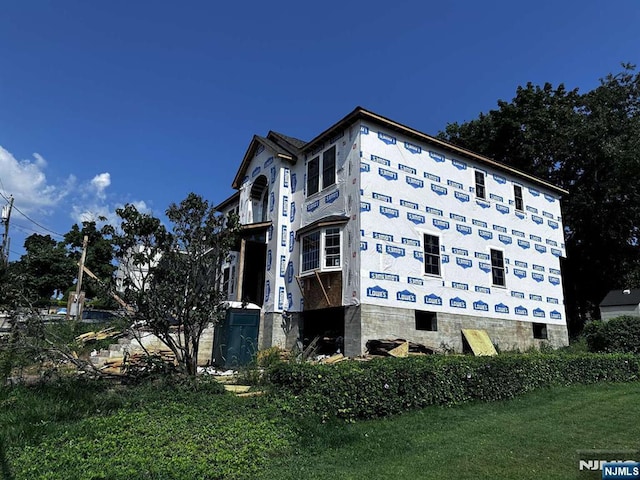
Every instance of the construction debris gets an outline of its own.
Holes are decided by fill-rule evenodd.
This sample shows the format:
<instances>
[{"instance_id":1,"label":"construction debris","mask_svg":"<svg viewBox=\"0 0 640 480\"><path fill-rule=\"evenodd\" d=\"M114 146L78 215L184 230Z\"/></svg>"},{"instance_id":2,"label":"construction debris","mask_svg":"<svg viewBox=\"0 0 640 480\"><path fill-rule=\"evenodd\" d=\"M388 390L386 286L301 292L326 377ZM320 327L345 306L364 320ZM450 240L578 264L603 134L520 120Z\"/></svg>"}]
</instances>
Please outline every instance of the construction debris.
<instances>
[{"instance_id":1,"label":"construction debris","mask_svg":"<svg viewBox=\"0 0 640 480\"><path fill-rule=\"evenodd\" d=\"M82 334L77 336L76 340L84 344L93 341L103 340L109 338L115 338L123 334L122 332L110 327L97 332L93 331Z\"/></svg>"},{"instance_id":2,"label":"construction debris","mask_svg":"<svg viewBox=\"0 0 640 480\"><path fill-rule=\"evenodd\" d=\"M147 354L142 352L133 354L123 357L118 357L105 361L100 370L103 373L114 375L124 375L128 369L132 369L145 370L149 365L148 360L151 358L169 364L175 365L176 361L174 353L168 349L152 350Z\"/></svg>"},{"instance_id":3,"label":"construction debris","mask_svg":"<svg viewBox=\"0 0 640 480\"><path fill-rule=\"evenodd\" d=\"M405 342L394 348L388 352L389 355L395 357L403 358L408 356L409 352L409 343L410 342L406 341Z\"/></svg>"},{"instance_id":4,"label":"construction debris","mask_svg":"<svg viewBox=\"0 0 640 480\"><path fill-rule=\"evenodd\" d=\"M424 345L408 341L404 339L396 339L392 340L386 339L381 340L369 340L366 344L367 351L369 355L378 356L392 356L397 357L413 355L425 355L434 354L435 350Z\"/></svg>"},{"instance_id":5,"label":"construction debris","mask_svg":"<svg viewBox=\"0 0 640 480\"><path fill-rule=\"evenodd\" d=\"M326 364L335 364L349 359L342 354L343 353L339 353L332 356L326 357L319 360L319 363Z\"/></svg>"}]
</instances>

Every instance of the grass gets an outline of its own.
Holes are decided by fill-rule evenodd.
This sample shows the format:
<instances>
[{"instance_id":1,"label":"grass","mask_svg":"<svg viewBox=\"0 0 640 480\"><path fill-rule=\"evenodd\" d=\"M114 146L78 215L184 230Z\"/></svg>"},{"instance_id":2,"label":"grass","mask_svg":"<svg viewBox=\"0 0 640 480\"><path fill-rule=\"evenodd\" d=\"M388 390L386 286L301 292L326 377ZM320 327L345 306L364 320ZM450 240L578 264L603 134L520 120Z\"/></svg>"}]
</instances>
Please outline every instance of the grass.
<instances>
[{"instance_id":1,"label":"grass","mask_svg":"<svg viewBox=\"0 0 640 480\"><path fill-rule=\"evenodd\" d=\"M203 391L188 391L165 386L117 387L107 384L65 382L47 387L0 390L0 426L5 454L0 450L0 468L8 479L95 479L190 478L367 479L375 478L468 479L565 479L577 477L577 449L637 449L640 445L635 419L640 418L640 383L589 385L542 390L507 402L475 403L452 408L434 407L389 418L352 423L336 422L322 423L312 418L301 420L289 414L268 396L245 399Z\"/></svg>"},{"instance_id":2,"label":"grass","mask_svg":"<svg viewBox=\"0 0 640 480\"><path fill-rule=\"evenodd\" d=\"M386 478L457 479L560 479L577 478L577 450L595 449L626 450L640 448L640 437L634 420L640 415L640 383L628 384L583 386L553 389L536 392L508 402L478 403L452 408L432 407L392 418L351 424L311 425L297 453L295 463L284 461L277 466L273 465L263 478L356 479Z\"/></svg>"}]
</instances>

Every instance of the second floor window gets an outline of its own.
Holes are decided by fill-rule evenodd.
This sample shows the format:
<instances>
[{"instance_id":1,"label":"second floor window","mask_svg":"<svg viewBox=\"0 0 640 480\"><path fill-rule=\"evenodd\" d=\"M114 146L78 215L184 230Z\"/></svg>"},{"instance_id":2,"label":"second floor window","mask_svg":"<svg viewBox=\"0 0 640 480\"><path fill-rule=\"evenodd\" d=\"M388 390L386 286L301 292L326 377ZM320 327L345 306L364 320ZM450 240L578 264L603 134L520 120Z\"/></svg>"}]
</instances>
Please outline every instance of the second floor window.
<instances>
[{"instance_id":1,"label":"second floor window","mask_svg":"<svg viewBox=\"0 0 640 480\"><path fill-rule=\"evenodd\" d=\"M492 271L492 282L494 286L506 286L505 275L504 257L502 251L498 250L491 249L491 253L490 255L491 259Z\"/></svg>"},{"instance_id":2,"label":"second floor window","mask_svg":"<svg viewBox=\"0 0 640 480\"><path fill-rule=\"evenodd\" d=\"M522 187L518 185L514 185L514 199L515 209L520 211L524 211L523 196Z\"/></svg>"},{"instance_id":3,"label":"second floor window","mask_svg":"<svg viewBox=\"0 0 640 480\"><path fill-rule=\"evenodd\" d=\"M476 197L483 199L486 199L485 179L485 175L483 172L476 170L475 173L475 187Z\"/></svg>"},{"instance_id":4,"label":"second floor window","mask_svg":"<svg viewBox=\"0 0 640 480\"><path fill-rule=\"evenodd\" d=\"M322 156L318 156L309 161L307 165L307 196L313 195L322 189L324 189L336 183L336 149L335 145L323 152Z\"/></svg>"}]
</instances>

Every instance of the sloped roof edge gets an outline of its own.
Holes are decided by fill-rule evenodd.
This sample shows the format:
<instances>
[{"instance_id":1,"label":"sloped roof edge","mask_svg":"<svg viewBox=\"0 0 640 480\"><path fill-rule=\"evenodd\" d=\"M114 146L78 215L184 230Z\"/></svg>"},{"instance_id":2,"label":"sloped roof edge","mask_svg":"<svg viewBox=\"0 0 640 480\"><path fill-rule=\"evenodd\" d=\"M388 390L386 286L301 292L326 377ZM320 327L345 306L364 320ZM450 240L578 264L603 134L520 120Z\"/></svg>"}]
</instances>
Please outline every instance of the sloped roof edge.
<instances>
[{"instance_id":1,"label":"sloped roof edge","mask_svg":"<svg viewBox=\"0 0 640 480\"><path fill-rule=\"evenodd\" d=\"M565 195L569 192L544 180L484 156L419 131L358 106L349 114L308 142L302 150L302 154L312 149L325 138L333 136L340 130L359 120L364 120L376 123L397 132L418 140L432 144L448 151L479 162L496 169L545 187L558 194Z\"/></svg>"},{"instance_id":2,"label":"sloped roof edge","mask_svg":"<svg viewBox=\"0 0 640 480\"><path fill-rule=\"evenodd\" d=\"M631 289L627 290L610 290L602 301L599 306L602 307L612 306L635 305L640 304L640 289ZM627 291L630 293L623 293Z\"/></svg>"},{"instance_id":3,"label":"sloped roof edge","mask_svg":"<svg viewBox=\"0 0 640 480\"><path fill-rule=\"evenodd\" d=\"M242 180L258 146L258 145L262 145L271 150L279 157L293 163L297 159L296 154L268 139L257 135L254 135L244 156L240 166L233 181L232 186L236 190L240 187Z\"/></svg>"}]
</instances>

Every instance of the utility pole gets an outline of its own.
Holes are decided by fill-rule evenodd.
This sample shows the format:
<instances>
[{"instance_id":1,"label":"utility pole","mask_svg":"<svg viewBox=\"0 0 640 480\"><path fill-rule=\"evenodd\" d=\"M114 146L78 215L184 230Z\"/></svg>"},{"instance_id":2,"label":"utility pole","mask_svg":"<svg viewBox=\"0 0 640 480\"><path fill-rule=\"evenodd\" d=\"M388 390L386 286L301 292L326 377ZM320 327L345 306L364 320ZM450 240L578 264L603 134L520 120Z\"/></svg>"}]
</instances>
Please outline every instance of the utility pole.
<instances>
[{"instance_id":1,"label":"utility pole","mask_svg":"<svg viewBox=\"0 0 640 480\"><path fill-rule=\"evenodd\" d=\"M3 235L1 248L0 253L0 260L5 266L8 264L9 252L9 223L14 200L13 196L10 196L9 200L9 204L4 206L2 209L2 223L4 226L4 231Z\"/></svg>"},{"instance_id":2,"label":"utility pole","mask_svg":"<svg viewBox=\"0 0 640 480\"><path fill-rule=\"evenodd\" d=\"M69 316L73 314L75 317L76 321L81 320L82 316L82 304L84 299L81 297L81 293L84 270L84 264L85 264L88 241L88 237L86 234L83 239L83 242L81 258L79 263L79 267L78 276L74 301L75 305L75 312L71 312L69 308L67 311Z\"/></svg>"}]
</instances>

